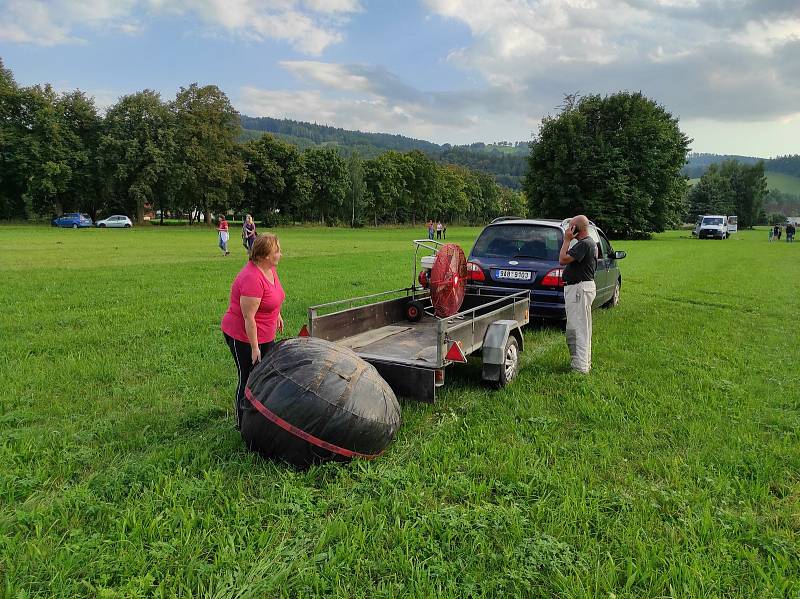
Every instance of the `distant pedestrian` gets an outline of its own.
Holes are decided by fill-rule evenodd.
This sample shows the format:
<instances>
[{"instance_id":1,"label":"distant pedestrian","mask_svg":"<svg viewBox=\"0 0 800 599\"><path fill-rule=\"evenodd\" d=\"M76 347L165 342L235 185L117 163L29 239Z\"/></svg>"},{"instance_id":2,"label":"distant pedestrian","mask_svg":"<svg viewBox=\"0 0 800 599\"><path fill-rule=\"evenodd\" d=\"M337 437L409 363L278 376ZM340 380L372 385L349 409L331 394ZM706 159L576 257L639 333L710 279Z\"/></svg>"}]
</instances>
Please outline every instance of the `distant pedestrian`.
<instances>
[{"instance_id":1,"label":"distant pedestrian","mask_svg":"<svg viewBox=\"0 0 800 599\"><path fill-rule=\"evenodd\" d=\"M249 256L252 250L252 247L257 235L256 228L253 218L250 214L247 214L243 225L242 234L244 247L246 248Z\"/></svg>"},{"instance_id":2,"label":"distant pedestrian","mask_svg":"<svg viewBox=\"0 0 800 599\"><path fill-rule=\"evenodd\" d=\"M223 257L229 255L228 247L229 235L229 225L224 215L219 215L217 227L218 235L218 244L223 253Z\"/></svg>"},{"instance_id":3,"label":"distant pedestrian","mask_svg":"<svg viewBox=\"0 0 800 599\"><path fill-rule=\"evenodd\" d=\"M428 231L428 239L433 241L434 237L434 226L433 221L429 220L427 223Z\"/></svg>"},{"instance_id":4,"label":"distant pedestrian","mask_svg":"<svg viewBox=\"0 0 800 599\"><path fill-rule=\"evenodd\" d=\"M795 235L796 231L796 227L794 223L790 222L786 227L786 232L787 242L793 242L794 240Z\"/></svg>"},{"instance_id":5,"label":"distant pedestrian","mask_svg":"<svg viewBox=\"0 0 800 599\"><path fill-rule=\"evenodd\" d=\"M441 221L438 221L436 227L436 238L438 239L442 239L443 226Z\"/></svg>"},{"instance_id":6,"label":"distant pedestrian","mask_svg":"<svg viewBox=\"0 0 800 599\"><path fill-rule=\"evenodd\" d=\"M442 223L442 236L446 241L446 237L447 227L446 223Z\"/></svg>"},{"instance_id":7,"label":"distant pedestrian","mask_svg":"<svg viewBox=\"0 0 800 599\"><path fill-rule=\"evenodd\" d=\"M775 231L774 227L770 226L769 229L769 242L771 243L773 240L775 235Z\"/></svg>"},{"instance_id":8,"label":"distant pedestrian","mask_svg":"<svg viewBox=\"0 0 800 599\"><path fill-rule=\"evenodd\" d=\"M782 228L780 225L776 225L776 237L778 241L780 241L782 234Z\"/></svg>"}]
</instances>

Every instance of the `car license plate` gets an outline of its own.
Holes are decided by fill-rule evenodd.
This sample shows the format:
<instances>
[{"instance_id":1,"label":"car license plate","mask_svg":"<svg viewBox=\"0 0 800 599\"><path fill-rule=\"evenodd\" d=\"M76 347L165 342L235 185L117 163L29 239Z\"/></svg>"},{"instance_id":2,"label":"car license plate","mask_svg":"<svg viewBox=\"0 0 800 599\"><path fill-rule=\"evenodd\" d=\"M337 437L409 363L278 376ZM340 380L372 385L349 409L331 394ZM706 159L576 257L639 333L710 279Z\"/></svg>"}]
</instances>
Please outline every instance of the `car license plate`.
<instances>
[{"instance_id":1,"label":"car license plate","mask_svg":"<svg viewBox=\"0 0 800 599\"><path fill-rule=\"evenodd\" d=\"M506 270L496 270L496 278L508 279L513 280L530 280L532 273L528 271Z\"/></svg>"}]
</instances>

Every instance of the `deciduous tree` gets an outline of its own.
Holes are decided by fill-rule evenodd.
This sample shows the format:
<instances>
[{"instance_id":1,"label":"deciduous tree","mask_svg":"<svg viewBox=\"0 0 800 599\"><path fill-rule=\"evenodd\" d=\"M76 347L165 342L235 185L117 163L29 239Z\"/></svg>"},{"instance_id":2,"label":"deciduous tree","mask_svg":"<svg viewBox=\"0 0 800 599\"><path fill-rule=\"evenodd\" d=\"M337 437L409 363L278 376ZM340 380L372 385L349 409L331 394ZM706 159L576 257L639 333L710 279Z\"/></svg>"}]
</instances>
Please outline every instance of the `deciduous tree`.
<instances>
[{"instance_id":1,"label":"deciduous tree","mask_svg":"<svg viewBox=\"0 0 800 599\"><path fill-rule=\"evenodd\" d=\"M679 171L685 162L690 140L679 129L677 120L661 106L639 93L620 92L606 97L595 95L585 96L565 104L561 113L544 119L537 137L532 143L525 185L532 213L542 217L562 218L584 212L612 235L627 235L660 231L679 222L684 215L686 183Z\"/></svg>"},{"instance_id":2,"label":"deciduous tree","mask_svg":"<svg viewBox=\"0 0 800 599\"><path fill-rule=\"evenodd\" d=\"M108 211L120 210L130 214L135 214L138 222L142 222L145 203L161 209L162 217L165 210L171 207L168 201L178 187L180 174L176 166L177 153L175 119L168 106L162 102L159 94L151 89L121 97L107 112L99 145L99 159L102 171L105 175L109 194Z\"/></svg>"},{"instance_id":3,"label":"deciduous tree","mask_svg":"<svg viewBox=\"0 0 800 599\"><path fill-rule=\"evenodd\" d=\"M338 212L342 205L349 186L349 179L347 166L340 154L335 148L327 147L312 148L304 152L305 170L310 184L310 196L320 218L320 222L325 223L325 215Z\"/></svg>"},{"instance_id":4,"label":"deciduous tree","mask_svg":"<svg viewBox=\"0 0 800 599\"><path fill-rule=\"evenodd\" d=\"M172 105L176 120L176 135L181 176L180 198L185 208L202 210L207 224L211 224L211 211L224 211L239 195L245 176L245 167L236 141L240 130L239 117L226 96L218 87L211 85L201 87L194 83L187 88L180 89Z\"/></svg>"}]
</instances>

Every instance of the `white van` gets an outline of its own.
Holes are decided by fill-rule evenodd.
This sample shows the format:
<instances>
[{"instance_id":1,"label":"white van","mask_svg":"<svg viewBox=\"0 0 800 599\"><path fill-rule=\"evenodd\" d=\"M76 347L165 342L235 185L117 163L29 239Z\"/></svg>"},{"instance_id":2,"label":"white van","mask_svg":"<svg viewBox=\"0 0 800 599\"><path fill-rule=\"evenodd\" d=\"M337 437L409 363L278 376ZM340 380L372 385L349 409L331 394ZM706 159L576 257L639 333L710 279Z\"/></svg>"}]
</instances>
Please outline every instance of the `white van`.
<instances>
[{"instance_id":1,"label":"white van","mask_svg":"<svg viewBox=\"0 0 800 599\"><path fill-rule=\"evenodd\" d=\"M724 215L703 215L695 230L699 239L710 238L727 239L730 233L729 228L729 217ZM736 217L734 217L734 227L736 227L735 223Z\"/></svg>"}]
</instances>

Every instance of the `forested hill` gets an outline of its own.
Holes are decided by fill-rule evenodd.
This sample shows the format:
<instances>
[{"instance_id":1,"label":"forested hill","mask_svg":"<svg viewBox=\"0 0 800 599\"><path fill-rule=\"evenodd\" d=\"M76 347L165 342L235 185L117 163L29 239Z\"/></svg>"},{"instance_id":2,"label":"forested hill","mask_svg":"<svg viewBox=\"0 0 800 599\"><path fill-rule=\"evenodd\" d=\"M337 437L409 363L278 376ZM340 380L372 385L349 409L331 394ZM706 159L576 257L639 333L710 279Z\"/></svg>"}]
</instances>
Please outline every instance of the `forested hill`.
<instances>
[{"instance_id":1,"label":"forested hill","mask_svg":"<svg viewBox=\"0 0 800 599\"><path fill-rule=\"evenodd\" d=\"M793 176L800 177L800 155L793 155L781 156L771 159L765 159L757 157L736 155L724 155L704 153L692 153L687 158L687 163L682 172L689 178L700 178L711 164L720 164L727 161L735 160L742 164L749 165L756 164L760 159L764 161L766 171L780 173Z\"/></svg>"},{"instance_id":2,"label":"forested hill","mask_svg":"<svg viewBox=\"0 0 800 599\"><path fill-rule=\"evenodd\" d=\"M505 141L489 144L479 142L467 145L436 144L428 141L392 134L363 132L305 122L267 117L255 117L241 116L244 140L257 138L266 131L302 149L322 145L338 147L343 155L347 156L356 151L365 159L373 158L388 150L403 152L420 150L441 164L455 164L493 175L497 182L513 189L519 189L527 168L528 144L524 141L509 142ZM691 153L682 171L688 178L699 178L711 164L734 160L746 165L751 165L763 159L751 156ZM764 160L766 170L800 177L800 154Z\"/></svg>"},{"instance_id":3,"label":"forested hill","mask_svg":"<svg viewBox=\"0 0 800 599\"><path fill-rule=\"evenodd\" d=\"M365 159L373 158L388 150L403 152L420 150L438 162L444 164L455 164L493 175L498 183L514 189L520 189L527 164L528 147L526 142L499 142L495 144L476 143L463 146L443 145L399 135L354 131L312 123L266 117L253 117L241 116L244 140L255 138L266 132L273 134L302 149L321 145L338 147L346 157L356 151Z\"/></svg>"},{"instance_id":4,"label":"forested hill","mask_svg":"<svg viewBox=\"0 0 800 599\"><path fill-rule=\"evenodd\" d=\"M683 174L690 178L700 178L710 165L715 164L719 164L726 161L735 160L741 163L749 166L755 164L760 160L764 159L750 156L732 155L725 155L706 153L691 153L687 158L687 163L682 170Z\"/></svg>"}]
</instances>

